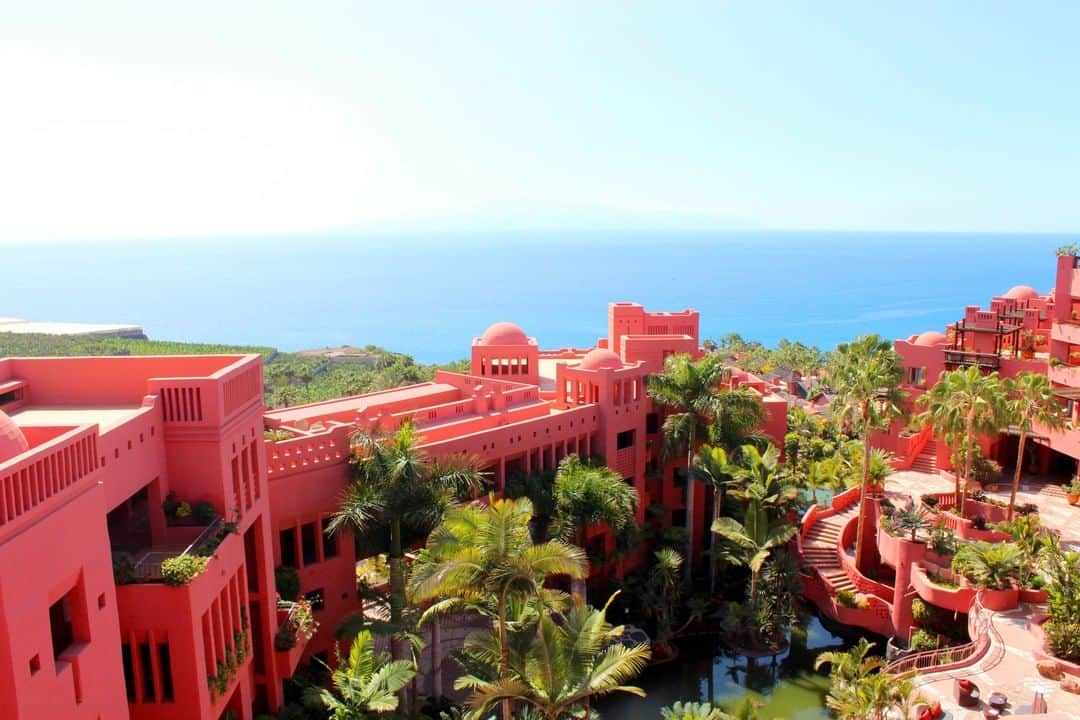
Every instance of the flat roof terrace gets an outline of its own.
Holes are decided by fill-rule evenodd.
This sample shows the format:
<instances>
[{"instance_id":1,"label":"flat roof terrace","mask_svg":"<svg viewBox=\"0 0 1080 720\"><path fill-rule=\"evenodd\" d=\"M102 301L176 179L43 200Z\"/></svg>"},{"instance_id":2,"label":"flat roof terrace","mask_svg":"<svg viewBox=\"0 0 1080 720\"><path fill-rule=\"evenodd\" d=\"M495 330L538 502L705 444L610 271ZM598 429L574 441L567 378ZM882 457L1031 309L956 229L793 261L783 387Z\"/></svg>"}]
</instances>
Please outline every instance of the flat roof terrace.
<instances>
[{"instance_id":1,"label":"flat roof terrace","mask_svg":"<svg viewBox=\"0 0 1080 720\"><path fill-rule=\"evenodd\" d=\"M10 416L15 423L21 427L76 427L97 424L101 434L126 422L137 415L143 408L139 406L30 406L11 411Z\"/></svg>"},{"instance_id":2,"label":"flat roof terrace","mask_svg":"<svg viewBox=\"0 0 1080 720\"><path fill-rule=\"evenodd\" d=\"M417 409L424 407L424 401L434 401L427 404L437 404L443 402L442 398L449 394L460 396L461 390L456 386L444 383L431 382L322 402L272 410L265 413L266 418L288 425L302 421L337 420L352 420L357 413L382 406L405 404ZM395 407L392 412L401 411Z\"/></svg>"}]
</instances>

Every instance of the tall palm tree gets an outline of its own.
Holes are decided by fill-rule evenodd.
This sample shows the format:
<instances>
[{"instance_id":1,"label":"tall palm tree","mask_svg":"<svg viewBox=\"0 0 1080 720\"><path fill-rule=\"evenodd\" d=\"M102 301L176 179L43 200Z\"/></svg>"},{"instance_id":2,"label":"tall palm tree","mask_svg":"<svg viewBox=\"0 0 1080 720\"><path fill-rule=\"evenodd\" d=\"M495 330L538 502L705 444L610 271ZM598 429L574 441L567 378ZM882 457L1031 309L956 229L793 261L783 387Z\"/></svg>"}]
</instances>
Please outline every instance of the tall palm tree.
<instances>
[{"instance_id":1,"label":"tall palm tree","mask_svg":"<svg viewBox=\"0 0 1080 720\"><path fill-rule=\"evenodd\" d=\"M666 458L673 458L685 451L687 466L686 513L687 541L687 558L692 562L695 496L694 480L689 476L696 442L707 437L709 427L718 410L717 394L726 369L714 354L695 362L687 355L677 355L667 358L663 373L649 377L648 393L654 401L675 410L665 418L662 428L662 455Z\"/></svg>"},{"instance_id":2,"label":"tall palm tree","mask_svg":"<svg viewBox=\"0 0 1080 720\"><path fill-rule=\"evenodd\" d=\"M761 499L751 497L746 506L743 523L729 517L721 517L712 524L712 531L721 537L723 542L722 557L730 563L747 566L751 572L750 602L756 602L758 575L774 549L781 547L789 542L795 535L797 530L794 526L782 519L770 521L767 510Z\"/></svg>"},{"instance_id":3,"label":"tall palm tree","mask_svg":"<svg viewBox=\"0 0 1080 720\"><path fill-rule=\"evenodd\" d=\"M831 385L836 394L834 410L841 425L849 425L859 430L864 448L859 512L856 541L856 565L860 568L866 567L867 559L863 539L870 475L871 429L887 427L891 419L901 414L902 393L900 389L903 373L901 361L889 342L876 335L865 335L850 343L840 344L832 355L828 376Z\"/></svg>"},{"instance_id":4,"label":"tall palm tree","mask_svg":"<svg viewBox=\"0 0 1080 720\"><path fill-rule=\"evenodd\" d=\"M1000 377L994 372L984 375L975 365L963 370L946 371L929 391L919 399L919 404L926 409L919 417L919 422L931 424L937 434L946 435L960 440L963 459L962 471L956 473L955 479L958 510L963 514L966 488L970 475L974 445L978 435L997 432L1007 426L1009 419L1004 390Z\"/></svg>"},{"instance_id":5,"label":"tall palm tree","mask_svg":"<svg viewBox=\"0 0 1080 720\"><path fill-rule=\"evenodd\" d=\"M373 713L392 712L399 707L399 699L396 694L410 682L416 673L413 663L409 661L391 659L384 654L376 652L373 637L369 631L363 631L356 635L347 657L338 656L337 666L331 673L332 689L321 687L308 687L305 700L329 711L331 720L363 720Z\"/></svg>"},{"instance_id":6,"label":"tall palm tree","mask_svg":"<svg viewBox=\"0 0 1080 720\"><path fill-rule=\"evenodd\" d=\"M424 614L430 616L464 610L477 611L491 618L495 626L498 649L498 678L503 681L511 678L509 635L511 628L519 625L514 613L515 607L528 606L535 609L528 617L543 615L543 610L564 606L566 594L544 587L547 578L564 575L576 580L587 576L588 564L581 549L556 539L534 545L529 526L532 515L532 503L524 498L516 500L491 498L489 505L474 504L450 509L429 537L427 544L414 561L409 583L410 594L415 602L435 601ZM504 705L504 720L509 720L509 707Z\"/></svg>"},{"instance_id":7,"label":"tall palm tree","mask_svg":"<svg viewBox=\"0 0 1080 720\"><path fill-rule=\"evenodd\" d=\"M671 459L685 452L687 469L686 516L688 562L693 559L693 542L695 485L692 473L693 457L698 441L708 439L731 450L749 440L761 439L758 430L766 414L759 398L745 389L725 390L721 387L729 372L716 353L694 362L687 354L668 357L663 373L649 377L648 392L654 402L675 410L665 418L662 429L662 455Z\"/></svg>"},{"instance_id":8,"label":"tall palm tree","mask_svg":"<svg viewBox=\"0 0 1080 720\"><path fill-rule=\"evenodd\" d=\"M350 464L353 470L352 478L328 527L328 533L333 534L349 529L357 536L377 537L387 543L390 574L390 624L400 630L406 601L405 588L403 529L410 528L426 531L437 524L454 496L463 496L481 485L481 476L470 461L437 462L430 460L418 446L420 439L413 424L406 421L394 435L359 432L352 439ZM390 645L394 659L401 659L400 642L395 638Z\"/></svg>"},{"instance_id":9,"label":"tall palm tree","mask_svg":"<svg viewBox=\"0 0 1080 720\"><path fill-rule=\"evenodd\" d=\"M1009 418L1019 433L1017 457L1008 510L1007 520L1012 520L1023 467L1026 442L1036 423L1051 431L1064 429L1067 424L1061 404L1053 392L1053 388L1048 377L1039 373L1022 372L1014 379L1005 379L1005 391L1009 398Z\"/></svg>"},{"instance_id":10,"label":"tall palm tree","mask_svg":"<svg viewBox=\"0 0 1080 720\"><path fill-rule=\"evenodd\" d=\"M696 478L709 484L713 490L714 498L712 523L721 516L728 489L739 482L740 466L731 460L725 448L708 444L702 444L693 458L692 474ZM710 592L715 591L716 579L716 563L714 557L709 564L709 574ZM710 533L710 551L715 552L715 534Z\"/></svg>"},{"instance_id":11,"label":"tall palm tree","mask_svg":"<svg viewBox=\"0 0 1080 720\"><path fill-rule=\"evenodd\" d=\"M509 673L492 680L468 674L455 682L455 688L472 690L473 694L466 702L468 709L467 720L478 720L497 704L511 701L532 710L534 715L545 720L567 720L588 715L591 700L618 691L644 697L645 693L640 688L626 684L643 670L650 656L649 646L643 643L629 648L617 641L623 631L622 626L612 626L606 619L607 606L598 610L578 602L563 614L544 613L529 634L527 646L511 655Z\"/></svg>"}]
</instances>

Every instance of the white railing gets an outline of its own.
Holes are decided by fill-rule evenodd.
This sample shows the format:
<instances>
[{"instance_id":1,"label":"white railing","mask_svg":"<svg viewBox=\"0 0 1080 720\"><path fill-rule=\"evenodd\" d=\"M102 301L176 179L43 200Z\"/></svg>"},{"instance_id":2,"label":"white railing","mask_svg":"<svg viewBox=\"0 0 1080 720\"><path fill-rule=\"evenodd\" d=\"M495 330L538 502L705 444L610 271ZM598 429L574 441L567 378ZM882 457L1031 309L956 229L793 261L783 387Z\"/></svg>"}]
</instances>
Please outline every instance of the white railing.
<instances>
[{"instance_id":1,"label":"white railing","mask_svg":"<svg viewBox=\"0 0 1080 720\"><path fill-rule=\"evenodd\" d=\"M1001 642L993 623L993 614L985 609L981 602L981 593L977 593L969 613L968 624L971 641L963 645L948 647L908 654L889 663L883 668L886 672L897 674L917 673L914 682L918 685L933 681L928 675L945 666L956 667L971 665L982 657L995 644L1000 646Z\"/></svg>"}]
</instances>

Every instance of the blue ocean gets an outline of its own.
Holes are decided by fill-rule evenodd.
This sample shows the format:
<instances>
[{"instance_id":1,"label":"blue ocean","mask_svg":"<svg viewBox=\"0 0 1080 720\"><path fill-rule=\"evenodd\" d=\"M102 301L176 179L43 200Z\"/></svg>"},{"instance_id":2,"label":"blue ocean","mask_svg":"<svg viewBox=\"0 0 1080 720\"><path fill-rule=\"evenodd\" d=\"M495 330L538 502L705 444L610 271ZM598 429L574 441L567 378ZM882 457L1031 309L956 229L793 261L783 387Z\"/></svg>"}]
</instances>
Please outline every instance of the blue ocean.
<instances>
[{"instance_id":1,"label":"blue ocean","mask_svg":"<svg viewBox=\"0 0 1080 720\"><path fill-rule=\"evenodd\" d=\"M712 232L350 233L273 237L4 246L5 280L0 288L0 315L39 320L138 323L155 339L273 345L285 351L348 344L376 344L432 362L466 357L471 339L496 319L517 322L545 348L588 345L606 333L607 302L630 299L656 310L700 309L704 338L734 332L772 344L784 336L827 347L870 331L892 339L943 326L959 317L967 304L982 304L1016 284L1028 284L1047 292L1054 282L1054 248L1077 237L1040 235L750 231Z\"/></svg>"}]
</instances>

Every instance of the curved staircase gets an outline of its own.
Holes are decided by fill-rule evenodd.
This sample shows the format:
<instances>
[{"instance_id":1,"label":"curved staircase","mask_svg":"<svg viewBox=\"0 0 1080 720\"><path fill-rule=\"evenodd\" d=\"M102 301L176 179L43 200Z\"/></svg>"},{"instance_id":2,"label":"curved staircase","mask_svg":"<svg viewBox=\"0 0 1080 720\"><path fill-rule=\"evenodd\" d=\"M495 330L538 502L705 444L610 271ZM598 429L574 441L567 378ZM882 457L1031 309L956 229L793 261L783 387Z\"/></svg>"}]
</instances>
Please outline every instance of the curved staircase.
<instances>
[{"instance_id":1,"label":"curved staircase","mask_svg":"<svg viewBox=\"0 0 1080 720\"><path fill-rule=\"evenodd\" d=\"M843 589L855 594L856 587L841 565L838 555L841 531L848 521L858 514L857 504L841 512L819 519L808 531L802 541L802 552L805 564L814 568L819 576L825 581L832 596Z\"/></svg>"}]
</instances>

